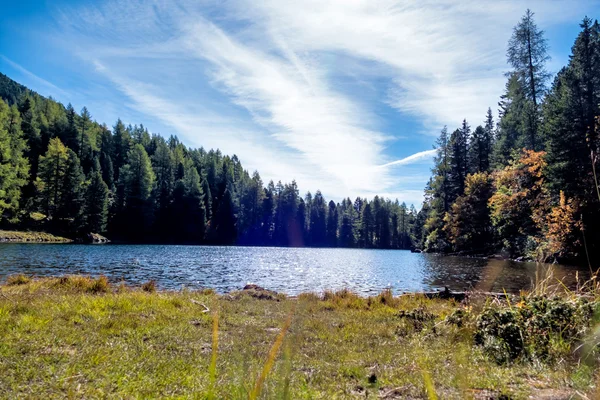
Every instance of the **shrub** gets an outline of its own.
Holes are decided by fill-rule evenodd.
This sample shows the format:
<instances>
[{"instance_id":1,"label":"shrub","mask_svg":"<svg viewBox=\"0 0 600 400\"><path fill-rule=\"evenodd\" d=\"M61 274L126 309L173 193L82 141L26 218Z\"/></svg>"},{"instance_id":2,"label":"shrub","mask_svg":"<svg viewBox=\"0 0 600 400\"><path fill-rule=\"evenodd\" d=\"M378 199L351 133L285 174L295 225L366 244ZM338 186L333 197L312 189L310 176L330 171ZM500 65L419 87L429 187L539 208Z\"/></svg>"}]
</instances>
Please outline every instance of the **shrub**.
<instances>
[{"instance_id":1,"label":"shrub","mask_svg":"<svg viewBox=\"0 0 600 400\"><path fill-rule=\"evenodd\" d=\"M108 291L110 286L107 277L103 275L92 281L87 290L93 293L104 293Z\"/></svg>"},{"instance_id":2,"label":"shrub","mask_svg":"<svg viewBox=\"0 0 600 400\"><path fill-rule=\"evenodd\" d=\"M146 282L142 285L142 290L146 292L153 293L155 292L157 287L156 282L157 281L151 280Z\"/></svg>"},{"instance_id":3,"label":"shrub","mask_svg":"<svg viewBox=\"0 0 600 400\"><path fill-rule=\"evenodd\" d=\"M595 304L581 297L576 300L570 300L558 297L537 296L529 298L522 299L520 303L510 307L494 305L486 307L477 319L476 326L475 343L483 347L484 351L499 363L506 363L522 358L536 359L550 361L558 358L570 351L571 345L582 339L589 327L594 312Z\"/></svg>"},{"instance_id":4,"label":"shrub","mask_svg":"<svg viewBox=\"0 0 600 400\"><path fill-rule=\"evenodd\" d=\"M16 275L12 275L8 277L6 281L7 285L23 285L29 283L31 280L31 278L26 276L22 274L18 274Z\"/></svg>"}]
</instances>

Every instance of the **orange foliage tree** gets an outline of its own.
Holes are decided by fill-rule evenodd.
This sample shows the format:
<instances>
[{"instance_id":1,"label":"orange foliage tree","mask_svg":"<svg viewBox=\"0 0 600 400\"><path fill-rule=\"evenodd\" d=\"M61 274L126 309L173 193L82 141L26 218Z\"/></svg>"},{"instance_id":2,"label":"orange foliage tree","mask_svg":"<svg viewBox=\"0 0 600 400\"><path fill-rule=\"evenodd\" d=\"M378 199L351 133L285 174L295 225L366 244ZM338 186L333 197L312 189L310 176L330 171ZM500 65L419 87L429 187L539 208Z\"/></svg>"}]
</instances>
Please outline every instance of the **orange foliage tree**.
<instances>
[{"instance_id":1,"label":"orange foliage tree","mask_svg":"<svg viewBox=\"0 0 600 400\"><path fill-rule=\"evenodd\" d=\"M545 152L524 149L519 157L513 159L507 167L495 173L494 182L495 191L489 200L490 214L492 223L496 228L505 248L513 255L534 251L539 243L535 239L541 232L540 226L546 213L550 212L550 198L545 185L544 171L547 165L545 159Z\"/></svg>"},{"instance_id":2,"label":"orange foliage tree","mask_svg":"<svg viewBox=\"0 0 600 400\"><path fill-rule=\"evenodd\" d=\"M560 192L559 204L553 207L548 214L536 221L543 234L538 240L537 256L540 260L545 261L557 257L572 257L577 255L576 252L580 246L581 228L581 221L576 217L579 213L579 203L575 200L566 198L563 191Z\"/></svg>"}]
</instances>

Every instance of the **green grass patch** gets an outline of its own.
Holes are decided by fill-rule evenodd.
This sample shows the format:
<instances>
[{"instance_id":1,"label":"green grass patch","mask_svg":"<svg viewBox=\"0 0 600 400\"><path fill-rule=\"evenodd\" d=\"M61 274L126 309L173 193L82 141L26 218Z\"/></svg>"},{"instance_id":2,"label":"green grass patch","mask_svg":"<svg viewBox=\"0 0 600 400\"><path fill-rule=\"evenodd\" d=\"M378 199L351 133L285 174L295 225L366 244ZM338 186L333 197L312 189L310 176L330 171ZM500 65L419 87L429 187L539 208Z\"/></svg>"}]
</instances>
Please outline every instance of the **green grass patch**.
<instances>
[{"instance_id":1,"label":"green grass patch","mask_svg":"<svg viewBox=\"0 0 600 400\"><path fill-rule=\"evenodd\" d=\"M500 301L464 304L415 296L394 297L389 291L370 298L360 297L349 291L329 292L322 295L306 294L294 298L264 295L258 290L221 295L208 291L167 292L111 284L103 277L68 276L60 278L36 279L0 286L0 398L225 398L229 399L396 398L452 399L505 398L582 398L580 394L593 398L597 370L594 357L582 361L582 352L576 349L586 340L586 329L593 321L579 318L577 312L561 304L532 303L515 305ZM482 316L495 311L522 309L531 311L535 306L548 318L553 315L564 320L560 336L546 325L549 320L536 320L532 334L548 333L542 344L553 357L533 357L527 352L500 364L485 346L475 344ZM487 326L488 334L494 336L493 327ZM526 348L536 345L528 342Z\"/></svg>"}]
</instances>

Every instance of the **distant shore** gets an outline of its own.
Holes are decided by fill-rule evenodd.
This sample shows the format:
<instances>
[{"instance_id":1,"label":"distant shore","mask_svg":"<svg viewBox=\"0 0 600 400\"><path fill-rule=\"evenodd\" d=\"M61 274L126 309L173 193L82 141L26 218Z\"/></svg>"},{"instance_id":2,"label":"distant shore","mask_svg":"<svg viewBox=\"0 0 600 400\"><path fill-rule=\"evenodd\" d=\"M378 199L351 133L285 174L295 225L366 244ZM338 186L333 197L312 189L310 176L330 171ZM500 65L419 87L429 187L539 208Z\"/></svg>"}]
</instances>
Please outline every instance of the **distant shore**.
<instances>
[{"instance_id":1,"label":"distant shore","mask_svg":"<svg viewBox=\"0 0 600 400\"><path fill-rule=\"evenodd\" d=\"M71 243L75 240L55 235L46 232L30 231L22 231L0 230L0 243Z\"/></svg>"}]
</instances>

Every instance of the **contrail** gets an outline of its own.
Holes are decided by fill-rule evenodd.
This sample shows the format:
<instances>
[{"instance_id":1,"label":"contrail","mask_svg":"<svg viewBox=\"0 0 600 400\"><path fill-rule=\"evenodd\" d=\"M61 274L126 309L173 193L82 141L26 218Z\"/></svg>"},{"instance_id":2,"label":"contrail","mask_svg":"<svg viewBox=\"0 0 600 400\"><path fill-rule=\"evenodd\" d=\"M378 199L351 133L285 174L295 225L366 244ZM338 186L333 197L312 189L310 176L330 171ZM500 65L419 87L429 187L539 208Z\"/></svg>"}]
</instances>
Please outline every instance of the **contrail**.
<instances>
[{"instance_id":1,"label":"contrail","mask_svg":"<svg viewBox=\"0 0 600 400\"><path fill-rule=\"evenodd\" d=\"M388 167L396 165L405 165L413 163L420 160L434 156L438 149L433 149L424 151L416 153L404 158L387 163L380 166L381 168Z\"/></svg>"}]
</instances>

